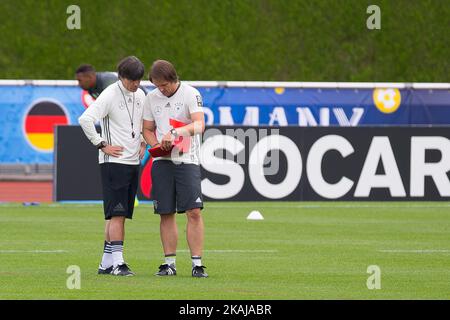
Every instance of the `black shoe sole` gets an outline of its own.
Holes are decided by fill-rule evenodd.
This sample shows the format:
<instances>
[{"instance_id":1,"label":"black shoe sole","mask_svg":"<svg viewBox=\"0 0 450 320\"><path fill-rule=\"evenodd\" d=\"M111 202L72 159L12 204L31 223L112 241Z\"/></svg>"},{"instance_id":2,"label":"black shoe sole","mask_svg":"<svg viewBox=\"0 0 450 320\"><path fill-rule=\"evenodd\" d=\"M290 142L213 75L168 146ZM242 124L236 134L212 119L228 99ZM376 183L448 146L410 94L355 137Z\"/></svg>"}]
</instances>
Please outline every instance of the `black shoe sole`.
<instances>
[{"instance_id":1,"label":"black shoe sole","mask_svg":"<svg viewBox=\"0 0 450 320\"><path fill-rule=\"evenodd\" d=\"M111 273L111 271L102 270L98 270L97 274L100 275L110 275Z\"/></svg>"},{"instance_id":2,"label":"black shoe sole","mask_svg":"<svg viewBox=\"0 0 450 320\"><path fill-rule=\"evenodd\" d=\"M192 277L197 278L208 278L208 275L192 275Z\"/></svg>"},{"instance_id":3,"label":"black shoe sole","mask_svg":"<svg viewBox=\"0 0 450 320\"><path fill-rule=\"evenodd\" d=\"M112 276L125 277L133 276L135 275L134 273L130 274L113 274L111 273Z\"/></svg>"},{"instance_id":4,"label":"black shoe sole","mask_svg":"<svg viewBox=\"0 0 450 320\"><path fill-rule=\"evenodd\" d=\"M166 274L162 275L158 274L154 274L155 276L162 277L172 276L176 276L176 274Z\"/></svg>"}]
</instances>

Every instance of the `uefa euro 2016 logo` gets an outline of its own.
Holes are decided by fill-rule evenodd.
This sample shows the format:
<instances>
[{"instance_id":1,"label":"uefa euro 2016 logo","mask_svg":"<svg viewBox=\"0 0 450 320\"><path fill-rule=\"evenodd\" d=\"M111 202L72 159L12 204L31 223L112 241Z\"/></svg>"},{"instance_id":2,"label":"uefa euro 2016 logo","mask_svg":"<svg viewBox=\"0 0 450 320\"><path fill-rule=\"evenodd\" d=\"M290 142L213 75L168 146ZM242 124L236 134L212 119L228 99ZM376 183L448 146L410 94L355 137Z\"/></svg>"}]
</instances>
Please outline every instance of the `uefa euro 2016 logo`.
<instances>
[{"instance_id":1,"label":"uefa euro 2016 logo","mask_svg":"<svg viewBox=\"0 0 450 320\"><path fill-rule=\"evenodd\" d=\"M390 88L386 89L376 88L373 93L373 100L375 105L381 112L386 113L392 113L396 111L399 107L401 103L401 94L399 90L394 88Z\"/></svg>"}]
</instances>

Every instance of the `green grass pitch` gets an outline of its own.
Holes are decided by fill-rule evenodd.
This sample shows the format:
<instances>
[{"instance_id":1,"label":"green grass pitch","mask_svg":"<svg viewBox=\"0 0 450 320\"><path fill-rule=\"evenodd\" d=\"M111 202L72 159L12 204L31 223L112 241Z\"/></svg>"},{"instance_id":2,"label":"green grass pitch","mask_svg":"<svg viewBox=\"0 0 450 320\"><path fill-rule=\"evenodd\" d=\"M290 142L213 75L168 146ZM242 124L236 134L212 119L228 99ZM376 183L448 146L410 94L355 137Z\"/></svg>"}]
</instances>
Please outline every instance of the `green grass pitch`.
<instances>
[{"instance_id":1,"label":"green grass pitch","mask_svg":"<svg viewBox=\"0 0 450 320\"><path fill-rule=\"evenodd\" d=\"M159 217L154 214L150 204L141 204L136 208L134 220L126 222L125 258L135 273L135 277L121 278L96 274L102 251L103 231L102 205L54 204L26 207L19 204L0 204L0 299L233 299L242 300L279 299L450 299L450 204L446 202L397 202L393 203L369 202L208 202L204 210L205 232L205 249L203 260L210 277L206 279L193 279L190 274L190 258L185 238L185 218L182 214L177 217L180 235L176 277L160 278L153 276L163 259L159 235ZM81 288L69 290L66 285L68 277L67 268L72 265L79 266L81 271ZM372 264L381 269L381 289L368 290L367 281L371 275L366 270ZM265 219L261 221L250 221L245 218L253 210L259 210Z\"/></svg>"}]
</instances>

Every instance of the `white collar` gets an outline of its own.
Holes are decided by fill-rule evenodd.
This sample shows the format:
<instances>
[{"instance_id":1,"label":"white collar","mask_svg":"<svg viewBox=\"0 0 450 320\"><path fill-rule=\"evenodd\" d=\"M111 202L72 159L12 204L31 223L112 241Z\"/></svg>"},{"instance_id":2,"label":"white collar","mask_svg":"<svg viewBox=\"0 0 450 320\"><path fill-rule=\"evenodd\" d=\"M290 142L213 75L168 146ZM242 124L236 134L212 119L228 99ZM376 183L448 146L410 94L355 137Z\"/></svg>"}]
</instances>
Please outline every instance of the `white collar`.
<instances>
[{"instance_id":1,"label":"white collar","mask_svg":"<svg viewBox=\"0 0 450 320\"><path fill-rule=\"evenodd\" d=\"M119 78L118 83L119 87L125 95L131 95L134 93L125 88L121 80Z\"/></svg>"}]
</instances>

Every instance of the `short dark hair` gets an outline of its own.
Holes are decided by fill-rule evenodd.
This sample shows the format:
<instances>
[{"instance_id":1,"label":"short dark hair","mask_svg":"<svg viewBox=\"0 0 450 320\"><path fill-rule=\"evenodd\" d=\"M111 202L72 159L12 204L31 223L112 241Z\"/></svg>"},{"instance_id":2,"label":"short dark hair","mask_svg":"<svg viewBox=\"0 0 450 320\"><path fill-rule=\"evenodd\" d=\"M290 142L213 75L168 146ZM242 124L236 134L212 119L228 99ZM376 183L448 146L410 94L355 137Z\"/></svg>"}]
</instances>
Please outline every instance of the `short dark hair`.
<instances>
[{"instance_id":1,"label":"short dark hair","mask_svg":"<svg viewBox=\"0 0 450 320\"><path fill-rule=\"evenodd\" d=\"M88 64L81 64L76 70L75 74L82 73L87 73L94 72L96 71L94 67L92 65Z\"/></svg>"},{"instance_id":2,"label":"short dark hair","mask_svg":"<svg viewBox=\"0 0 450 320\"><path fill-rule=\"evenodd\" d=\"M145 68L143 64L137 57L133 56L128 56L120 61L117 67L119 77L134 81L137 80L141 80L144 74L145 70Z\"/></svg>"},{"instance_id":3,"label":"short dark hair","mask_svg":"<svg viewBox=\"0 0 450 320\"><path fill-rule=\"evenodd\" d=\"M155 80L163 80L171 82L177 82L179 78L178 77L177 73L174 67L169 61L163 60L156 60L152 65L149 75L149 79L150 81Z\"/></svg>"}]
</instances>

